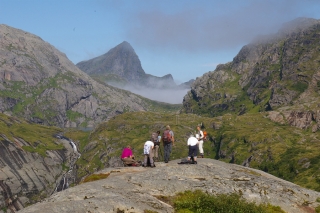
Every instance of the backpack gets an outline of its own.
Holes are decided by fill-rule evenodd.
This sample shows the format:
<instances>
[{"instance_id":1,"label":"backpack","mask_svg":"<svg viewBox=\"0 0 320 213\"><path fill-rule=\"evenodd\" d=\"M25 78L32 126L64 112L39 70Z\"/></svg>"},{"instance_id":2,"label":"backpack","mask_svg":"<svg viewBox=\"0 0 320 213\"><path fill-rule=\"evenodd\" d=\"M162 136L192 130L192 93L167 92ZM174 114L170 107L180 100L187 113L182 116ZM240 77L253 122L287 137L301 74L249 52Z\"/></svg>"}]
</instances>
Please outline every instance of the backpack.
<instances>
[{"instance_id":1,"label":"backpack","mask_svg":"<svg viewBox=\"0 0 320 213\"><path fill-rule=\"evenodd\" d=\"M154 131L151 135L151 141L154 142L154 145L160 145L160 142L158 140L158 134L155 132Z\"/></svg>"},{"instance_id":2,"label":"backpack","mask_svg":"<svg viewBox=\"0 0 320 213\"><path fill-rule=\"evenodd\" d=\"M203 140L207 140L207 133L204 129L203 134Z\"/></svg>"},{"instance_id":3,"label":"backpack","mask_svg":"<svg viewBox=\"0 0 320 213\"><path fill-rule=\"evenodd\" d=\"M170 130L165 130L163 133L162 139L164 143L169 144L167 143L171 143L172 137L170 133Z\"/></svg>"}]
</instances>

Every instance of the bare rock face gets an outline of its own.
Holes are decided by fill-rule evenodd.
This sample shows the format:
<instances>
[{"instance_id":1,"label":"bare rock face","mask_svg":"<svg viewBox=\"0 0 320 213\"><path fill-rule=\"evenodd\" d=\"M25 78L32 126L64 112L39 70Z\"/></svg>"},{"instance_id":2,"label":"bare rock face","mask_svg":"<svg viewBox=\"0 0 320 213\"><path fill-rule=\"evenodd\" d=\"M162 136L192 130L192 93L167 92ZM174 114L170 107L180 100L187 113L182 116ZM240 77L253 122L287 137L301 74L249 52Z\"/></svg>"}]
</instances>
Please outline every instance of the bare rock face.
<instances>
[{"instance_id":1,"label":"bare rock face","mask_svg":"<svg viewBox=\"0 0 320 213\"><path fill-rule=\"evenodd\" d=\"M293 110L287 118L289 124L293 126L300 127L298 128L304 129L310 126L312 121L312 112L295 112Z\"/></svg>"},{"instance_id":2,"label":"bare rock face","mask_svg":"<svg viewBox=\"0 0 320 213\"><path fill-rule=\"evenodd\" d=\"M284 124L286 122L284 116L279 112L274 111L270 111L269 113L268 111L268 118L273 121L279 123Z\"/></svg>"},{"instance_id":3,"label":"bare rock face","mask_svg":"<svg viewBox=\"0 0 320 213\"><path fill-rule=\"evenodd\" d=\"M268 118L273 121L279 123L284 124L286 123L292 126L294 126L298 128L303 129L311 128L312 132L316 132L319 128L319 124L320 124L318 119L319 115L319 110L315 111L302 111L288 110L286 111L279 112L275 111L272 111L268 112Z\"/></svg>"},{"instance_id":4,"label":"bare rock face","mask_svg":"<svg viewBox=\"0 0 320 213\"><path fill-rule=\"evenodd\" d=\"M0 25L0 112L17 115L36 123L48 125L56 125L61 127L88 126L93 126L96 124L109 119L113 116L126 111L143 111L148 110L148 105L141 97L126 91L121 90L98 83L74 65L65 55L48 43L36 36L27 32L4 25Z\"/></svg>"},{"instance_id":5,"label":"bare rock face","mask_svg":"<svg viewBox=\"0 0 320 213\"><path fill-rule=\"evenodd\" d=\"M167 164L162 163L158 163L156 168L127 167L117 168L108 168L99 173L110 173L109 177L105 179L79 185L56 194L40 203L27 207L20 212L25 213L40 213L84 212L143 212L147 210L158 212L174 212L173 207L159 200L156 196L172 196L179 192L199 189L211 194L232 193L240 193L246 200L258 203L269 203L273 205L280 206L284 211L299 213L314 212L314 209L317 205L316 199L320 197L320 193L310 190L305 189L261 171L237 165L223 163L223 162L210 159L198 159L198 165L178 165L177 160L171 161Z\"/></svg>"},{"instance_id":6,"label":"bare rock face","mask_svg":"<svg viewBox=\"0 0 320 213\"><path fill-rule=\"evenodd\" d=\"M0 146L0 192L1 190L0 199L0 207L6 207L14 211L22 209L24 206L29 205L42 198L49 196L53 193L56 186L56 181L63 172L62 164L69 165L69 161L68 156L72 153L72 149L68 142L59 141L64 145L65 149L54 151L47 151L45 157L40 155L37 153L31 153L23 150L21 146L29 146L31 145L19 138L14 138L14 141L9 140L5 135L1 134L0 137L1 141ZM11 204L8 204L7 200L11 200Z\"/></svg>"},{"instance_id":7,"label":"bare rock face","mask_svg":"<svg viewBox=\"0 0 320 213\"><path fill-rule=\"evenodd\" d=\"M77 65L80 69L89 74L97 75L114 74L118 75L123 78L130 82L139 82L140 79L146 75L142 68L141 63L137 55L132 47L128 42L125 41L113 48L103 55L86 61L79 62Z\"/></svg>"}]
</instances>

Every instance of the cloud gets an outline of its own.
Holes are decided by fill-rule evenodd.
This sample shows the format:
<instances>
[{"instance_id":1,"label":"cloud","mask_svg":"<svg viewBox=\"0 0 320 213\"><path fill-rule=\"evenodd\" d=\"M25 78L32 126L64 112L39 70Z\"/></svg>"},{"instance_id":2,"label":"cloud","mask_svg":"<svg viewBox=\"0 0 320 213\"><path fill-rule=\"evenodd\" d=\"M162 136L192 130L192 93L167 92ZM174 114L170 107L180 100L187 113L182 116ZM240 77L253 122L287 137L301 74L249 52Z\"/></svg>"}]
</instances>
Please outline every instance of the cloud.
<instances>
[{"instance_id":1,"label":"cloud","mask_svg":"<svg viewBox=\"0 0 320 213\"><path fill-rule=\"evenodd\" d=\"M143 90L135 89L129 89L127 90L136 94L140 95L149 99L167 103L176 104L182 104L183 100L183 98L187 93L189 90L190 89L180 90L168 90L152 89L148 88Z\"/></svg>"},{"instance_id":2,"label":"cloud","mask_svg":"<svg viewBox=\"0 0 320 213\"><path fill-rule=\"evenodd\" d=\"M182 104L184 96L185 96L190 89L154 89L154 88L139 86L141 87L133 86L128 84L124 86L120 86L115 83L115 84L110 83L112 84L109 85L123 89L142 96L151 100L168 103L175 104Z\"/></svg>"},{"instance_id":3,"label":"cloud","mask_svg":"<svg viewBox=\"0 0 320 213\"><path fill-rule=\"evenodd\" d=\"M208 64L204 64L200 65L203 67L207 67L214 68L219 64L221 63L206 63Z\"/></svg>"},{"instance_id":4,"label":"cloud","mask_svg":"<svg viewBox=\"0 0 320 213\"><path fill-rule=\"evenodd\" d=\"M289 21L300 16L307 15L314 12L310 12L305 8L309 8L314 5L319 7L319 3L315 1L284 0L280 1L276 0L269 0L265 1L257 0L248 0L246 1L218 1L201 1L201 3L192 7L190 1L187 1L186 7L182 7L178 10L169 12L161 9L144 10L140 11L129 17L130 21L128 26L127 36L135 43L140 46L150 47L149 49L162 49L185 51L189 52L208 51L216 51L234 48L249 42L255 37L262 34L274 33L278 30L282 23Z\"/></svg>"}]
</instances>

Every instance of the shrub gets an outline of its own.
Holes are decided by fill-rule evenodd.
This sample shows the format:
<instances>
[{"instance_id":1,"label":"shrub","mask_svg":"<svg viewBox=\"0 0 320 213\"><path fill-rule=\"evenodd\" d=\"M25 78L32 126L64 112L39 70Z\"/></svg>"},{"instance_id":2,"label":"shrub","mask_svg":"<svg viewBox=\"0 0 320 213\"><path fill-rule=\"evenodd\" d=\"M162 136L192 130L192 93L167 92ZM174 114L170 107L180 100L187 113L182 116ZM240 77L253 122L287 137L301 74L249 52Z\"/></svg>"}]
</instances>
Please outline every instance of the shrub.
<instances>
[{"instance_id":1,"label":"shrub","mask_svg":"<svg viewBox=\"0 0 320 213\"><path fill-rule=\"evenodd\" d=\"M86 177L82 182L83 183L95 181L102 179L108 178L107 177L111 174L109 173L105 173L107 174L101 173L99 174L93 174Z\"/></svg>"},{"instance_id":2,"label":"shrub","mask_svg":"<svg viewBox=\"0 0 320 213\"><path fill-rule=\"evenodd\" d=\"M277 206L273 206L269 204L260 204L258 205L252 202L248 202L239 195L234 193L232 194L221 194L216 196L207 194L199 190L194 191L187 191L183 193L179 193L174 199L174 208L177 213L195 212L208 213L213 213L218 212L222 213L226 212L239 213L284 213L284 212L281 208Z\"/></svg>"}]
</instances>

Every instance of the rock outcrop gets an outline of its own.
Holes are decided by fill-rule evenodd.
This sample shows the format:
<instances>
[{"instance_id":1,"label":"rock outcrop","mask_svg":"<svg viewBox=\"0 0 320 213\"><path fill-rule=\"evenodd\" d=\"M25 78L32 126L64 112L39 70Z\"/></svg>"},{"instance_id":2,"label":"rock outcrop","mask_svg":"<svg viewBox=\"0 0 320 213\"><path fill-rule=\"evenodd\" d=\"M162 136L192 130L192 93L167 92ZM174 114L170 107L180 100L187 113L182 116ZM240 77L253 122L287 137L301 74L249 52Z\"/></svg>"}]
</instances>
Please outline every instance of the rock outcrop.
<instances>
[{"instance_id":1,"label":"rock outcrop","mask_svg":"<svg viewBox=\"0 0 320 213\"><path fill-rule=\"evenodd\" d=\"M1 141L0 146L0 192L1 190L0 199L0 207L6 207L14 211L22 209L24 206L29 205L45 197L49 196L54 192L56 185L56 181L60 178L63 173L62 163L66 166L70 166L70 159L69 159L73 152L72 148L67 140L58 140L57 143L63 144L64 148L59 150L51 150L46 151L46 156L43 156L38 153L32 153L24 150L22 147L27 146L28 147L32 145L20 138L14 137L13 141L9 139L2 133L0 136ZM6 201L11 200L11 204Z\"/></svg>"},{"instance_id":2,"label":"rock outcrop","mask_svg":"<svg viewBox=\"0 0 320 213\"><path fill-rule=\"evenodd\" d=\"M268 112L268 118L275 122L283 124L287 123L288 124L292 126L299 127L297 128L304 129L311 128L312 132L316 132L319 128L320 124L319 119L319 115L320 111L319 110L313 111L306 111L308 110L300 111L296 111L294 110L290 111L284 110L286 111L280 112L272 111Z\"/></svg>"},{"instance_id":3,"label":"rock outcrop","mask_svg":"<svg viewBox=\"0 0 320 213\"><path fill-rule=\"evenodd\" d=\"M156 168L129 167L115 168L109 168L98 172L111 174L105 179L78 185L56 194L41 202L23 209L20 213L40 213L87 212L144 212L148 210L156 212L174 212L173 207L159 199L162 196L172 196L179 192L199 189L211 194L232 193L237 193L241 195L249 201L260 203L269 203L273 205L280 206L284 211L298 213L314 212L315 207L319 205L316 200L320 197L320 193L300 187L294 184L280 179L261 171L233 164L228 164L218 161L210 159L198 159L198 165L177 165L178 160L171 161L167 164L162 163L158 163Z\"/></svg>"}]
</instances>

